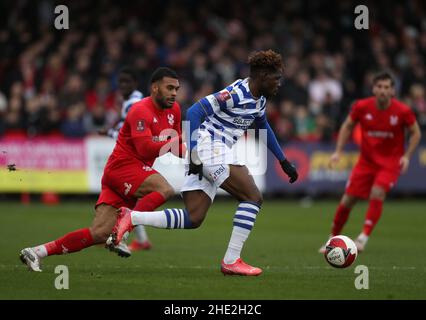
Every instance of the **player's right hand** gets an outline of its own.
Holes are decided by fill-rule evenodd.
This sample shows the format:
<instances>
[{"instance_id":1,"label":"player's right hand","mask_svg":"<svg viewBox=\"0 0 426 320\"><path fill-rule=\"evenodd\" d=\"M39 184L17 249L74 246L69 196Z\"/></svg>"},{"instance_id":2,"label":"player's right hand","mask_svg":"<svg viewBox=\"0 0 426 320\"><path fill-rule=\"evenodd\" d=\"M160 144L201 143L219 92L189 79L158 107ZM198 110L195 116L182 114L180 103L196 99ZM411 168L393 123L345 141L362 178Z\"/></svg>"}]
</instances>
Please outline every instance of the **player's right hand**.
<instances>
[{"instance_id":1,"label":"player's right hand","mask_svg":"<svg viewBox=\"0 0 426 320\"><path fill-rule=\"evenodd\" d=\"M282 169L289 177L290 178L289 181L290 183L294 183L298 178L298 173L295 166L286 159L284 159L284 160L280 162Z\"/></svg>"},{"instance_id":2,"label":"player's right hand","mask_svg":"<svg viewBox=\"0 0 426 320\"><path fill-rule=\"evenodd\" d=\"M338 162L339 162L341 154L339 153L341 152L334 152L331 156L328 163L328 167L331 169L333 169Z\"/></svg>"}]
</instances>

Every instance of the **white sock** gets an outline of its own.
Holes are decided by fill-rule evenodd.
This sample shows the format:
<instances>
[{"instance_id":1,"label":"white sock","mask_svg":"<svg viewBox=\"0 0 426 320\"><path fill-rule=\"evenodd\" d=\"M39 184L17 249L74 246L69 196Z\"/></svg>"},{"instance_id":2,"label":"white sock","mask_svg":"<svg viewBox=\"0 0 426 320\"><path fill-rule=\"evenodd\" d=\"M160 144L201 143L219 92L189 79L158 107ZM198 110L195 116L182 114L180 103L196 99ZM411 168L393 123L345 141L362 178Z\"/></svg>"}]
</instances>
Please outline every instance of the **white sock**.
<instances>
[{"instance_id":1,"label":"white sock","mask_svg":"<svg viewBox=\"0 0 426 320\"><path fill-rule=\"evenodd\" d=\"M250 231L239 227L233 227L231 238L229 242L227 251L226 251L224 259L223 259L225 264L230 264L235 263L236 260L240 257L243 246L250 233Z\"/></svg>"},{"instance_id":2,"label":"white sock","mask_svg":"<svg viewBox=\"0 0 426 320\"><path fill-rule=\"evenodd\" d=\"M131 213L131 221L134 226L141 225L145 225L152 226L157 228L178 229L184 229L191 228L191 224L188 213L186 209L166 209L161 211L151 211L147 212L133 211Z\"/></svg>"},{"instance_id":3,"label":"white sock","mask_svg":"<svg viewBox=\"0 0 426 320\"><path fill-rule=\"evenodd\" d=\"M48 255L46 247L44 245L40 245L32 248L35 252L39 258L43 258L47 256Z\"/></svg>"},{"instance_id":4,"label":"white sock","mask_svg":"<svg viewBox=\"0 0 426 320\"><path fill-rule=\"evenodd\" d=\"M237 209L233 222L233 229L229 243L228 248L226 252L223 260L225 264L230 264L235 263L238 258L240 258L241 253L244 243L247 239L254 225L256 218L258 211L259 213L260 208L258 205L250 202L241 202Z\"/></svg>"},{"instance_id":5,"label":"white sock","mask_svg":"<svg viewBox=\"0 0 426 320\"><path fill-rule=\"evenodd\" d=\"M367 242L369 238L369 236L363 233L361 233L357 238L357 240L365 245Z\"/></svg>"},{"instance_id":6,"label":"white sock","mask_svg":"<svg viewBox=\"0 0 426 320\"><path fill-rule=\"evenodd\" d=\"M148 236L144 226L143 225L139 225L134 228L134 229L136 240L140 243L144 243L142 242L148 241Z\"/></svg>"}]
</instances>

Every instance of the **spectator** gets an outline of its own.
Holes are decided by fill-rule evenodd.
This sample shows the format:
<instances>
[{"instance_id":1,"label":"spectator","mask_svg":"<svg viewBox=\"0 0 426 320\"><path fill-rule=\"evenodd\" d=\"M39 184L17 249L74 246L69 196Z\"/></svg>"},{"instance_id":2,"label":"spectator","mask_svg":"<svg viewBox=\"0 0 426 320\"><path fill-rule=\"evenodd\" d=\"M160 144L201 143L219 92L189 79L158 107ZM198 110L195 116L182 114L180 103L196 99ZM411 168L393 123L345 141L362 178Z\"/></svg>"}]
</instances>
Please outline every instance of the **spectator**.
<instances>
[{"instance_id":1,"label":"spectator","mask_svg":"<svg viewBox=\"0 0 426 320\"><path fill-rule=\"evenodd\" d=\"M111 92L109 83L107 78L101 76L97 81L94 89L87 92L85 101L89 110L93 109L97 105L102 105L105 109L112 110L115 106L115 93Z\"/></svg>"},{"instance_id":2,"label":"spectator","mask_svg":"<svg viewBox=\"0 0 426 320\"><path fill-rule=\"evenodd\" d=\"M327 100L334 102L338 102L341 100L343 92L341 83L335 79L331 78L325 70L320 70L315 78L310 82L308 92L309 90L309 94L310 104L309 109L312 113L316 115L322 112L322 106ZM329 96L327 99L327 94Z\"/></svg>"},{"instance_id":3,"label":"spectator","mask_svg":"<svg viewBox=\"0 0 426 320\"><path fill-rule=\"evenodd\" d=\"M314 118L310 115L306 107L302 105L301 105L296 108L295 117L295 128L297 137L302 141L312 141L313 139L313 135L315 131L316 127L315 126L315 122Z\"/></svg>"},{"instance_id":4,"label":"spectator","mask_svg":"<svg viewBox=\"0 0 426 320\"><path fill-rule=\"evenodd\" d=\"M65 137L75 138L84 137L86 132L83 121L84 110L85 108L83 103L78 103L70 106L67 111L65 120L61 123L61 131Z\"/></svg>"},{"instance_id":5,"label":"spectator","mask_svg":"<svg viewBox=\"0 0 426 320\"><path fill-rule=\"evenodd\" d=\"M415 113L420 127L423 132L426 132L426 103L425 90L425 86L424 86L420 84L413 84L410 89L410 95L407 100L407 102L413 109Z\"/></svg>"},{"instance_id":6,"label":"spectator","mask_svg":"<svg viewBox=\"0 0 426 320\"><path fill-rule=\"evenodd\" d=\"M251 51L272 48L282 53L285 61L284 79L277 97L268 100L268 113L271 123L282 141L331 139L346 115L354 98L371 95L371 76L378 68L386 68L395 73L397 93L415 109L425 131L422 91L426 86L426 30L422 21L426 11L420 0L407 0L403 7L383 2L374 5L374 11L387 14L370 16L371 29L366 33L354 29L347 10L358 2L349 0L328 10L329 2L321 0L307 6L272 0L266 2L242 1L237 0L232 3L233 10L222 10L230 5L224 0L203 2L189 1L192 7L188 10L167 0L163 10L158 12L156 5L146 7L139 2L117 3L111 0L106 0L95 3L76 1L68 3L72 29L59 33L47 27L54 17L49 11L49 2L34 3L30 1L23 1L18 8L11 3L3 6L15 18L0 33L0 87L6 96L7 106L1 110L0 135L12 130L23 130L28 123L28 135L48 134L61 129L68 136L78 136L92 132L98 124L119 116L116 98L116 83L117 71L121 65L132 65L141 75L139 88L145 95L149 95L149 78L152 71L160 65L168 65L176 69L182 81L182 92L178 98L184 109L203 96L221 89L237 78L248 76L247 57ZM91 17L88 13L95 11L100 15ZM395 15L399 19L387 19ZM75 127L75 135L69 131Z\"/></svg>"}]
</instances>

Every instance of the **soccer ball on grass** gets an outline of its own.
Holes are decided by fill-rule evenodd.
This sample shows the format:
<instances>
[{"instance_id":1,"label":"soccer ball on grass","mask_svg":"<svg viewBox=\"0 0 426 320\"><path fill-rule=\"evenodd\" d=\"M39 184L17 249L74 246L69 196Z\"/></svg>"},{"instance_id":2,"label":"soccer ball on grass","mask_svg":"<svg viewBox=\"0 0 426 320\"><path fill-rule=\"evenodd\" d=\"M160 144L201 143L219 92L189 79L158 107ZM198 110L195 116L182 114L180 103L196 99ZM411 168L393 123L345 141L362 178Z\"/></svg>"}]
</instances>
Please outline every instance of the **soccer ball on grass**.
<instances>
[{"instance_id":1,"label":"soccer ball on grass","mask_svg":"<svg viewBox=\"0 0 426 320\"><path fill-rule=\"evenodd\" d=\"M344 268L348 267L356 260L357 254L357 249L355 244L349 237L342 235L332 236L327 242L326 245L326 249L324 255L327 262L332 266L336 268Z\"/></svg>"}]
</instances>

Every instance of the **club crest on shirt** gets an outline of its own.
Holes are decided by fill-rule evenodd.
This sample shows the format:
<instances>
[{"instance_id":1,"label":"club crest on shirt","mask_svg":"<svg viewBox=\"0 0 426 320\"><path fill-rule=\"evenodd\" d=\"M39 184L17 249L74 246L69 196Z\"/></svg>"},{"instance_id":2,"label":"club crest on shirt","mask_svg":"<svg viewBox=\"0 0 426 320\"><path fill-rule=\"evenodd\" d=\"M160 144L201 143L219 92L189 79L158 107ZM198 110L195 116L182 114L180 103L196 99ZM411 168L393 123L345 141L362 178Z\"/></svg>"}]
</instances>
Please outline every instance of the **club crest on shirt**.
<instances>
[{"instance_id":1,"label":"club crest on shirt","mask_svg":"<svg viewBox=\"0 0 426 320\"><path fill-rule=\"evenodd\" d=\"M368 112L365 116L366 119L368 120L372 120L373 118L371 114L369 113Z\"/></svg>"},{"instance_id":2,"label":"club crest on shirt","mask_svg":"<svg viewBox=\"0 0 426 320\"><path fill-rule=\"evenodd\" d=\"M169 114L167 115L168 121L168 122L172 127L174 124L174 116L173 114Z\"/></svg>"},{"instance_id":3,"label":"club crest on shirt","mask_svg":"<svg viewBox=\"0 0 426 320\"><path fill-rule=\"evenodd\" d=\"M143 131L145 129L145 125L144 120L138 120L136 126L136 131Z\"/></svg>"},{"instance_id":4,"label":"club crest on shirt","mask_svg":"<svg viewBox=\"0 0 426 320\"><path fill-rule=\"evenodd\" d=\"M217 94L217 99L223 102L225 102L231 98L231 96L229 92L227 91L222 91Z\"/></svg>"},{"instance_id":5,"label":"club crest on shirt","mask_svg":"<svg viewBox=\"0 0 426 320\"><path fill-rule=\"evenodd\" d=\"M132 187L132 184L130 184L126 182L124 184L125 189L124 190L124 195L127 195L130 191Z\"/></svg>"},{"instance_id":6,"label":"club crest on shirt","mask_svg":"<svg viewBox=\"0 0 426 320\"><path fill-rule=\"evenodd\" d=\"M390 118L390 123L393 127L394 126L398 124L398 116L395 116L391 115Z\"/></svg>"}]
</instances>

